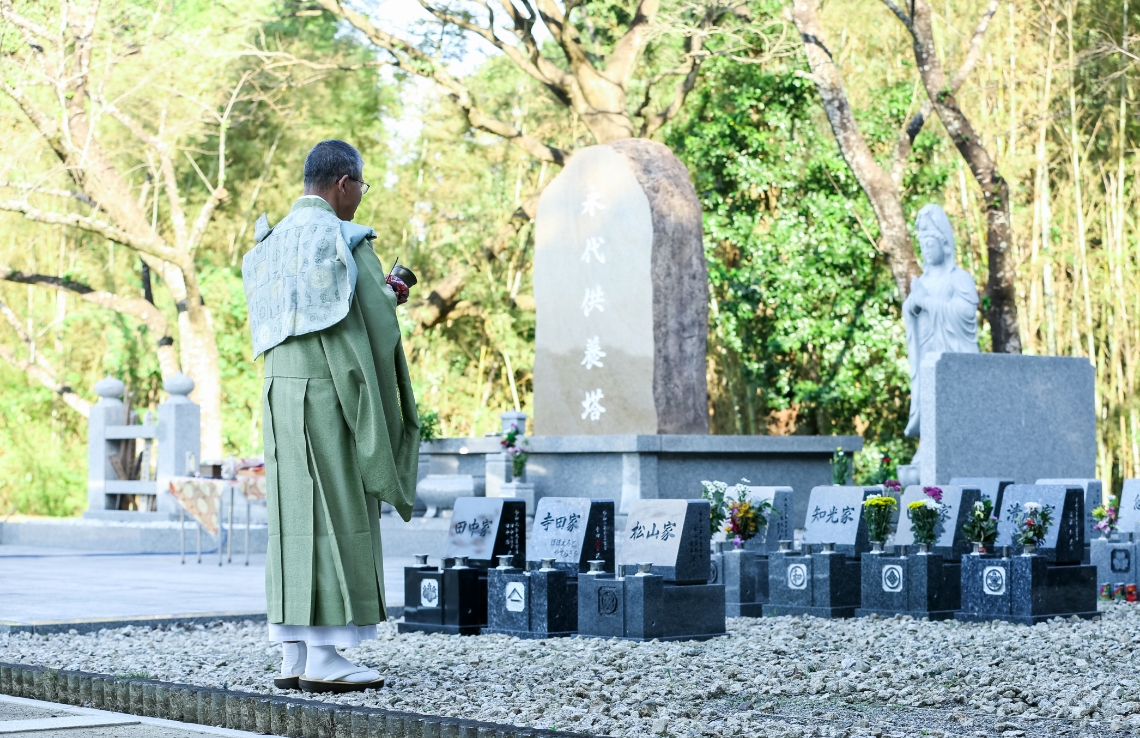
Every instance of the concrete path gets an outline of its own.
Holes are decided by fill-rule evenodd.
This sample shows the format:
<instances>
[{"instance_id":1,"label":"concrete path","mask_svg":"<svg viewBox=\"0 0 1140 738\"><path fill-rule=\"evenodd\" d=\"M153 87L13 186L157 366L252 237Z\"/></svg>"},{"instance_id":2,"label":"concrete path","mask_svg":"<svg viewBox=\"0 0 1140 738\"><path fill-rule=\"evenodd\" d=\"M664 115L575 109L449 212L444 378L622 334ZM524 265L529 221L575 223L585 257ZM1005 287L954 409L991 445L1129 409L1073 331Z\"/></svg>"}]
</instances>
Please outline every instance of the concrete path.
<instances>
[{"instance_id":1,"label":"concrete path","mask_svg":"<svg viewBox=\"0 0 1140 738\"><path fill-rule=\"evenodd\" d=\"M243 731L203 726L190 726L179 722L123 714L0 695L0 735L7 737L45 738L49 736L64 738L196 738L208 736L227 736L233 738L253 738L256 734Z\"/></svg>"},{"instance_id":2,"label":"concrete path","mask_svg":"<svg viewBox=\"0 0 1140 738\"><path fill-rule=\"evenodd\" d=\"M224 613L265 613L264 555L254 555L249 566L244 566L244 557L234 556L234 563L218 566L217 557L204 556L200 565L193 556L181 565L179 555L106 553L0 545L0 622L27 623L197 615ZM390 606L403 606L403 567L412 564L413 559L394 558L385 560L386 600Z\"/></svg>"}]
</instances>

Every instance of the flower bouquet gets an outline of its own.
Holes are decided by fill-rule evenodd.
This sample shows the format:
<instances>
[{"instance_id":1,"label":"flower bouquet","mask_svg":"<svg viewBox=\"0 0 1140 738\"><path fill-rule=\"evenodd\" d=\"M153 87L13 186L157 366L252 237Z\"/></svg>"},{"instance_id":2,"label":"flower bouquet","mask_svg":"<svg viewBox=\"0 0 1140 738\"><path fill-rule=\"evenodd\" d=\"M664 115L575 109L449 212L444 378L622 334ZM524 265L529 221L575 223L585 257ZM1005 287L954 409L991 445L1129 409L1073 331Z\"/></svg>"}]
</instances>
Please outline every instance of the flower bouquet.
<instances>
[{"instance_id":1,"label":"flower bouquet","mask_svg":"<svg viewBox=\"0 0 1140 738\"><path fill-rule=\"evenodd\" d=\"M1017 518L1015 540L1024 547L1024 555L1028 555L1033 553L1037 544L1044 540L1052 521L1052 508L1035 502L1026 502L1021 513Z\"/></svg>"},{"instance_id":2,"label":"flower bouquet","mask_svg":"<svg viewBox=\"0 0 1140 738\"><path fill-rule=\"evenodd\" d=\"M975 544L976 553L984 553L985 546L994 542L997 537L998 520L994 515L994 509L993 502L986 497L974 504L967 521L963 526L963 533L967 539Z\"/></svg>"},{"instance_id":3,"label":"flower bouquet","mask_svg":"<svg viewBox=\"0 0 1140 738\"><path fill-rule=\"evenodd\" d=\"M726 505L725 501L727 486L724 482L705 480L701 482L703 488L701 494L702 498L710 503L710 521L711 533L715 534L721 530L722 525L727 517Z\"/></svg>"},{"instance_id":4,"label":"flower bouquet","mask_svg":"<svg viewBox=\"0 0 1140 738\"><path fill-rule=\"evenodd\" d=\"M864 514L870 541L881 545L885 542L889 532L892 515L897 508L897 500L892 496L879 494L869 497L863 501Z\"/></svg>"},{"instance_id":5,"label":"flower bouquet","mask_svg":"<svg viewBox=\"0 0 1140 738\"><path fill-rule=\"evenodd\" d=\"M945 507L941 504L942 492L939 487L924 487L925 498L908 503L907 515L911 522L912 531L915 542L925 549L934 544L938 537L940 526L943 522L947 514Z\"/></svg>"},{"instance_id":6,"label":"flower bouquet","mask_svg":"<svg viewBox=\"0 0 1140 738\"><path fill-rule=\"evenodd\" d=\"M516 422L512 423L509 429L499 443L510 459L513 478L517 481L524 481L526 465L530 449L526 446L525 441L520 443L518 439L521 432Z\"/></svg>"},{"instance_id":7,"label":"flower bouquet","mask_svg":"<svg viewBox=\"0 0 1140 738\"><path fill-rule=\"evenodd\" d=\"M841 447L837 447L832 456L831 463L831 467L833 478L833 484L837 486L842 486L846 484L853 468L853 462L851 456L845 453Z\"/></svg>"},{"instance_id":8,"label":"flower bouquet","mask_svg":"<svg viewBox=\"0 0 1140 738\"><path fill-rule=\"evenodd\" d=\"M1093 528L1101 533L1103 538L1109 538L1117 529L1117 523L1118 511L1115 505L1099 505L1091 511L1092 517L1097 521Z\"/></svg>"},{"instance_id":9,"label":"flower bouquet","mask_svg":"<svg viewBox=\"0 0 1140 738\"><path fill-rule=\"evenodd\" d=\"M762 528L767 525L767 515L775 512L771 503L766 500L756 502L750 501L746 486L739 484L733 490L736 499L729 499L727 503L727 522L724 528L725 533L732 535L732 542L735 548L743 547L744 542L756 536Z\"/></svg>"}]
</instances>

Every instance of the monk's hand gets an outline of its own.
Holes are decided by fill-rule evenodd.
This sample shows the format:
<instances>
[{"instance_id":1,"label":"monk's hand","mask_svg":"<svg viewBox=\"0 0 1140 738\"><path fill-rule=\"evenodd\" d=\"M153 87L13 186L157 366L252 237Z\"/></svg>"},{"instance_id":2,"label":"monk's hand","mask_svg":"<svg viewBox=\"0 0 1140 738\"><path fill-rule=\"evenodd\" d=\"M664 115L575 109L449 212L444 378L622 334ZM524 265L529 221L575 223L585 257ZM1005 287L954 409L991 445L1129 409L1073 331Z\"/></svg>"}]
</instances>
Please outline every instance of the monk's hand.
<instances>
[{"instance_id":1,"label":"monk's hand","mask_svg":"<svg viewBox=\"0 0 1140 738\"><path fill-rule=\"evenodd\" d=\"M388 275L386 281L388 285L397 296L397 305L403 305L409 300L409 288L401 279L393 275Z\"/></svg>"}]
</instances>

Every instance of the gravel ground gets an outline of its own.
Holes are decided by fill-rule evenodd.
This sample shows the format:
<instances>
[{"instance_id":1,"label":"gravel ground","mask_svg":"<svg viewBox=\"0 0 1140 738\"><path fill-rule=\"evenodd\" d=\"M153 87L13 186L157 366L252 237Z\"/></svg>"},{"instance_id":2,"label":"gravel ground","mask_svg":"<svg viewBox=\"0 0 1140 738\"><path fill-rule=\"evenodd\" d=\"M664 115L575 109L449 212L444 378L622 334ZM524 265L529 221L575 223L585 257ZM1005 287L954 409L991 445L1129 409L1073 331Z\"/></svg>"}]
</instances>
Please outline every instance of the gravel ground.
<instances>
[{"instance_id":1,"label":"gravel ground","mask_svg":"<svg viewBox=\"0 0 1140 738\"><path fill-rule=\"evenodd\" d=\"M1103 617L1094 621L1056 621L1036 626L917 621L903 617L836 620L790 617L728 620L728 636L706 642L638 643L577 638L528 641L499 636L459 637L396 634L393 622L380 627L380 637L346 655L387 675L389 687L374 693L328 697L329 701L613 736L931 736L1095 736L1125 732L1140 734L1140 605L1116 603L1102 605ZM112 674L140 676L257 692L273 692L269 681L279 664L279 648L267 641L264 624L163 629L124 628L85 635L0 636L0 660Z\"/></svg>"}]
</instances>

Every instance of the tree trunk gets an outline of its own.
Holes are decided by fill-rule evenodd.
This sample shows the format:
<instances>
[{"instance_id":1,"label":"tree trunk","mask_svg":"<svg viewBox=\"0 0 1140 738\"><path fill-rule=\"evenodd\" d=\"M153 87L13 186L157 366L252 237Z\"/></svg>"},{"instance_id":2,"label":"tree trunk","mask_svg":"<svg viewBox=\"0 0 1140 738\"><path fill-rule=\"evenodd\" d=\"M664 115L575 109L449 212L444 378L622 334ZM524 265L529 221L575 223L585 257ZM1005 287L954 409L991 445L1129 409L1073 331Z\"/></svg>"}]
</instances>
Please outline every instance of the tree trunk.
<instances>
[{"instance_id":1,"label":"tree trunk","mask_svg":"<svg viewBox=\"0 0 1140 738\"><path fill-rule=\"evenodd\" d=\"M909 295L911 280L921 275L899 196L898 187L890 175L879 166L861 133L846 97L842 78L830 52L825 45L822 26L818 18L819 0L794 0L792 16L801 36L812 73L824 109L843 157L871 203L880 229L879 249L887 257L901 302Z\"/></svg>"},{"instance_id":2,"label":"tree trunk","mask_svg":"<svg viewBox=\"0 0 1140 738\"><path fill-rule=\"evenodd\" d=\"M201 406L201 459L222 459L224 451L222 424L221 397L222 389L217 344L210 311L202 306L196 319L187 311L179 312L180 349L183 371L195 381L195 388L190 398Z\"/></svg>"},{"instance_id":3,"label":"tree trunk","mask_svg":"<svg viewBox=\"0 0 1140 738\"><path fill-rule=\"evenodd\" d=\"M931 11L925 0L914 0L911 27L916 62L926 90L945 128L982 190L987 220L987 248L989 263L989 277L984 292L991 302L985 313L991 328L994 353L1022 353L1015 296L1015 266L1010 254L1013 242L1008 186L957 102L937 56L931 21Z\"/></svg>"}]
</instances>

